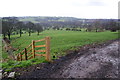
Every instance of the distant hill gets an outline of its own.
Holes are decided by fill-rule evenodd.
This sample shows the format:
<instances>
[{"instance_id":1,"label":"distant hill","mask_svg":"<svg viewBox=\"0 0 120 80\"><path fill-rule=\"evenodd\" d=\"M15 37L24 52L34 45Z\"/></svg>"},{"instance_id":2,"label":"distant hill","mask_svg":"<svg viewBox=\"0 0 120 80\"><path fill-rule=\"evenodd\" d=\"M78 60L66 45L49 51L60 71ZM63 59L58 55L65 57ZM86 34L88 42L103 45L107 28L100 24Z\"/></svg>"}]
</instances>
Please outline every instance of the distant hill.
<instances>
[{"instance_id":1,"label":"distant hill","mask_svg":"<svg viewBox=\"0 0 120 80\"><path fill-rule=\"evenodd\" d=\"M47 23L52 22L77 22L75 21L84 22L92 22L97 19L86 19L82 18L68 17L56 17L42 16L24 16L22 17L18 17L17 16L18 20L25 22L29 22L28 21L35 23L42 23L46 22L44 23L49 22ZM101 20L103 22L108 22L106 21L113 20L118 21L118 19L98 19ZM2 18L4 17L0 17L0 19Z\"/></svg>"},{"instance_id":2,"label":"distant hill","mask_svg":"<svg viewBox=\"0 0 120 80\"><path fill-rule=\"evenodd\" d=\"M29 21L34 23L38 23L43 27L45 28L50 27L58 28L59 27L84 27L90 25L91 25L96 21L98 21L102 24L104 24L112 20L116 21L117 23L118 21L118 19L86 19L71 17L56 17L42 16L24 16L22 17L17 17L19 21L23 21L25 23Z\"/></svg>"},{"instance_id":3,"label":"distant hill","mask_svg":"<svg viewBox=\"0 0 120 80\"><path fill-rule=\"evenodd\" d=\"M38 23L47 22L74 22L78 21L83 22L92 22L97 19L85 19L81 18L69 17L50 17L36 16L34 17L30 16L26 16L24 17L19 17L17 18L21 21L26 21L24 22L29 21L30 21L34 23ZM98 19L104 22L111 20L113 20L117 21L119 19Z\"/></svg>"},{"instance_id":4,"label":"distant hill","mask_svg":"<svg viewBox=\"0 0 120 80\"><path fill-rule=\"evenodd\" d=\"M82 19L71 17L45 17L37 16L35 17L18 17L20 21L30 21L34 23L47 22L54 22L52 21L59 22L65 22L74 21L78 21Z\"/></svg>"}]
</instances>

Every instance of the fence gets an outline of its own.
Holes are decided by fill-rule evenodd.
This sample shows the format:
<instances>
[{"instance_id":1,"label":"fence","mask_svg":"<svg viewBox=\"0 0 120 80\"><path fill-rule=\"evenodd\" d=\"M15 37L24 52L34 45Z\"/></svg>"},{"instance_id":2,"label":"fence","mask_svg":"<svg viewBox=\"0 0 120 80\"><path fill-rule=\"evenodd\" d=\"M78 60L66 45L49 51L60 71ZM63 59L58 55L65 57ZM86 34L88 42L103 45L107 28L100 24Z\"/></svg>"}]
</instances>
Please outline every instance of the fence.
<instances>
[{"instance_id":1,"label":"fence","mask_svg":"<svg viewBox=\"0 0 120 80\"><path fill-rule=\"evenodd\" d=\"M32 42L28 47L24 48L24 50L17 54L17 60L19 61L31 59L36 57L37 56L42 56L46 57L46 60L49 61L51 60L50 55L50 37L45 37L44 39L38 40L32 40ZM40 42L42 41L45 41L45 45L37 45L36 47L35 43ZM45 50L35 50L35 48L39 48L40 47L45 47ZM45 52L45 54L36 54L36 52Z\"/></svg>"}]
</instances>

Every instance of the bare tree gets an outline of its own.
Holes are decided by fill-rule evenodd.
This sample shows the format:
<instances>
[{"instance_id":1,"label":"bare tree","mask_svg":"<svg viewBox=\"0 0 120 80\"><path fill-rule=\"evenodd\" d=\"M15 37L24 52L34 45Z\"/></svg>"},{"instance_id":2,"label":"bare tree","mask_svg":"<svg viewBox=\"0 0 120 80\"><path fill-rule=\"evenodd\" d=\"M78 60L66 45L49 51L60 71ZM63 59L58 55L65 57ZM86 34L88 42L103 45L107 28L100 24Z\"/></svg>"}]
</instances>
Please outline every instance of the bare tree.
<instances>
[{"instance_id":1,"label":"bare tree","mask_svg":"<svg viewBox=\"0 0 120 80\"><path fill-rule=\"evenodd\" d=\"M100 21L99 20L95 20L94 23L94 27L96 32L98 32L98 30L100 27Z\"/></svg>"},{"instance_id":2,"label":"bare tree","mask_svg":"<svg viewBox=\"0 0 120 80\"><path fill-rule=\"evenodd\" d=\"M22 35L22 30L24 27L24 23L20 21L16 24L18 26L15 28L19 29L20 38Z\"/></svg>"},{"instance_id":3,"label":"bare tree","mask_svg":"<svg viewBox=\"0 0 120 80\"><path fill-rule=\"evenodd\" d=\"M4 38L7 33L9 39L10 41L10 36L11 34L14 30L16 26L16 24L18 21L16 17L4 17L2 20L2 28L3 26L2 31L4 35Z\"/></svg>"},{"instance_id":4,"label":"bare tree","mask_svg":"<svg viewBox=\"0 0 120 80\"><path fill-rule=\"evenodd\" d=\"M26 25L29 35L30 37L31 35L31 33L35 25L33 24L35 23L30 22L29 21Z\"/></svg>"},{"instance_id":5,"label":"bare tree","mask_svg":"<svg viewBox=\"0 0 120 80\"><path fill-rule=\"evenodd\" d=\"M35 28L33 28L37 31L37 35L39 35L40 32L44 30L43 29L41 25L39 24L35 24Z\"/></svg>"}]
</instances>

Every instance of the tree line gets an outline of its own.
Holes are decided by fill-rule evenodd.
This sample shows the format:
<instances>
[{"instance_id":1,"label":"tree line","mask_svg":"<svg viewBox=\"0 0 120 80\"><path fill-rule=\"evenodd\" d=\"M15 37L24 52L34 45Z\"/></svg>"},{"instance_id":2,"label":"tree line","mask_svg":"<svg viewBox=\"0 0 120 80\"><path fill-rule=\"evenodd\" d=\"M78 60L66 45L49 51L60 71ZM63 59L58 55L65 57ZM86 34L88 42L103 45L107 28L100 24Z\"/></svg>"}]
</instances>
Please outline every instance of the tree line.
<instances>
[{"instance_id":1,"label":"tree line","mask_svg":"<svg viewBox=\"0 0 120 80\"><path fill-rule=\"evenodd\" d=\"M72 29L70 28L76 28L74 27L79 28L77 27L82 28L86 28L86 31L93 31L93 30L97 32L104 30L106 30L115 31L119 29L118 26L119 22L118 19L84 19L80 18L68 17L47 17L43 16L45 17L39 16L33 16L35 17L30 16L28 17L19 17L20 21L21 19L26 21L27 20L33 19L32 20L32 21L37 22L38 22L43 25L45 29L47 28L51 28L55 30L60 30L65 27L65 28L69 28L72 30L78 31L76 30L78 29L74 30L76 29ZM66 29L68 30L70 30L68 29Z\"/></svg>"},{"instance_id":2,"label":"tree line","mask_svg":"<svg viewBox=\"0 0 120 80\"><path fill-rule=\"evenodd\" d=\"M42 26L38 23L34 24L36 23L29 22L31 21L25 22L19 21L17 17L3 17L2 20L2 31L3 37L9 36L8 37L10 40L12 32L19 32L21 38L23 32L22 31L22 30L27 31L29 36L31 36L31 33L37 31L37 35L39 35L40 32L44 30L43 29Z\"/></svg>"},{"instance_id":3,"label":"tree line","mask_svg":"<svg viewBox=\"0 0 120 80\"><path fill-rule=\"evenodd\" d=\"M87 19L89 20L84 20L84 22L80 21L77 21L73 22L75 21L69 22L62 22L61 24L57 22L58 23L53 23L55 24L57 24L53 26L52 29L57 30L62 30L60 29L66 27L66 31L81 31L82 28L85 28L86 30L86 32L90 32L93 31L97 32L101 32L105 30L110 30L112 32L117 32L115 31L120 30L119 23L119 21L118 20L110 19ZM78 28L80 29L77 29Z\"/></svg>"},{"instance_id":4,"label":"tree line","mask_svg":"<svg viewBox=\"0 0 120 80\"><path fill-rule=\"evenodd\" d=\"M39 20L39 23L35 23L28 21L21 21L20 22L19 17L3 17L2 20L2 33L4 37L7 36L8 36L9 40L10 39L10 35L14 32L16 32L20 34L20 38L21 37L23 32L22 32L23 30L29 33L28 34L30 37L32 32L37 32L37 34L38 36L40 32L46 29L49 30L49 29L58 30L64 30L62 29L66 28L66 30L78 31L82 31L80 30L82 28L86 28L86 31L90 31L89 32L93 31L100 32L105 30L109 30L113 32L118 31L116 30L120 30L118 23L119 25L119 23L117 19L78 19L74 18L76 19L72 18L62 18L59 22L59 18L54 17L50 18L52 17L44 18L43 20L38 18L38 19L36 17L35 20L37 19L38 22ZM79 29L79 30L76 28L81 28Z\"/></svg>"}]
</instances>

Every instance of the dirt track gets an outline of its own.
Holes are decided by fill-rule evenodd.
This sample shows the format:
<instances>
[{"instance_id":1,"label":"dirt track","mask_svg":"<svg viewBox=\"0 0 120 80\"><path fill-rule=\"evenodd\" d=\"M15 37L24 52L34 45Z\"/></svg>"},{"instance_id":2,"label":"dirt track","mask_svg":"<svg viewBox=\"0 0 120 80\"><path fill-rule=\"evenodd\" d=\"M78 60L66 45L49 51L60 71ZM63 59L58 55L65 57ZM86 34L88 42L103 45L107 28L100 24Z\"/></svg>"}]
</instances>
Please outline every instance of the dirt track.
<instances>
[{"instance_id":1,"label":"dirt track","mask_svg":"<svg viewBox=\"0 0 120 80\"><path fill-rule=\"evenodd\" d=\"M78 50L80 51L73 52L65 57L63 57L53 62L54 63L41 64L34 66L30 67L26 72L22 72L20 76L17 76L17 78L117 78L119 77L120 79L120 75L118 73L120 72L119 69L120 65L118 49L119 46L117 45L120 45L120 40L116 40L118 41L113 41L108 43L97 46L95 45L91 47L87 46L84 46L82 49L84 50Z\"/></svg>"},{"instance_id":2,"label":"dirt track","mask_svg":"<svg viewBox=\"0 0 120 80\"><path fill-rule=\"evenodd\" d=\"M117 78L118 76L118 62L119 64L118 59L118 42L115 42L103 48L101 48L89 49L91 50L84 55L80 57L79 57L73 61L70 65L66 66L63 70L62 69L60 73L62 73L60 77L59 74L57 77L56 74L52 77L56 77L71 78L94 78L92 77L96 78L107 77L112 78L110 77L114 78Z\"/></svg>"}]
</instances>

